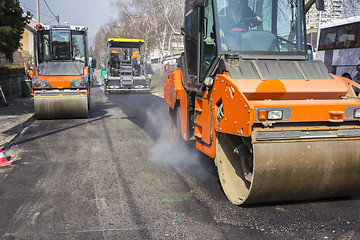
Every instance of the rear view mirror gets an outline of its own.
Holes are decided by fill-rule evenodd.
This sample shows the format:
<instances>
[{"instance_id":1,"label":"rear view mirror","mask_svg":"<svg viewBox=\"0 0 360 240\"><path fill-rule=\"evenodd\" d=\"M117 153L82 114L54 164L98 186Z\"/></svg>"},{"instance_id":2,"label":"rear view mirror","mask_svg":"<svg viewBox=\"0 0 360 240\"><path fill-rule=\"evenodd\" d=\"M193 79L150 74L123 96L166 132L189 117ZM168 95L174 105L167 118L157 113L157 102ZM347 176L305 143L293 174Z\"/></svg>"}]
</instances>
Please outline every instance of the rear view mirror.
<instances>
[{"instance_id":1,"label":"rear view mirror","mask_svg":"<svg viewBox=\"0 0 360 240\"><path fill-rule=\"evenodd\" d=\"M325 9L325 7L324 0L317 0L315 1L316 7L316 9L319 11L324 11Z\"/></svg>"},{"instance_id":2,"label":"rear view mirror","mask_svg":"<svg viewBox=\"0 0 360 240\"><path fill-rule=\"evenodd\" d=\"M195 6L198 7L206 7L208 4L208 0L195 0Z\"/></svg>"}]
</instances>

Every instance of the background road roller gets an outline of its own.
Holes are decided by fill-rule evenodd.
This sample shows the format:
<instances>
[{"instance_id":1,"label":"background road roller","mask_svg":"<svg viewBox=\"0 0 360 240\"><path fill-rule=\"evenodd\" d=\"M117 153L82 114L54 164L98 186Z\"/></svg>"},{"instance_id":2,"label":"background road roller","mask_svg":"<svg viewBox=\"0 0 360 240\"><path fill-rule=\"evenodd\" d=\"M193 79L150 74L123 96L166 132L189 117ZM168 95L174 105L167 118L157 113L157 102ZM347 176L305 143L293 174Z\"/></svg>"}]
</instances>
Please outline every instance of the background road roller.
<instances>
[{"instance_id":1,"label":"background road roller","mask_svg":"<svg viewBox=\"0 0 360 240\"><path fill-rule=\"evenodd\" d=\"M143 47L144 43L144 39L142 39L109 38L107 42L107 77L105 80L105 93L114 92L150 92L150 87L146 78L144 68Z\"/></svg>"},{"instance_id":2,"label":"background road roller","mask_svg":"<svg viewBox=\"0 0 360 240\"><path fill-rule=\"evenodd\" d=\"M88 64L87 39L87 28L82 26L49 26L37 25L35 29L35 44L36 66L33 70L32 85L32 89L34 96L35 115L37 119L66 118L84 118L88 116L90 100L90 78Z\"/></svg>"},{"instance_id":3,"label":"background road roller","mask_svg":"<svg viewBox=\"0 0 360 240\"><path fill-rule=\"evenodd\" d=\"M179 68L168 75L164 85L164 100L169 106L170 135L175 139L180 137L186 141L195 141L197 149L213 158L218 170L220 182L225 194L232 203L238 205L360 195L360 100L352 88L358 84L345 78L329 74L323 62L308 60L306 52L304 0L287 1L252 0L185 0L185 18L183 30L185 51L178 61Z\"/></svg>"}]
</instances>

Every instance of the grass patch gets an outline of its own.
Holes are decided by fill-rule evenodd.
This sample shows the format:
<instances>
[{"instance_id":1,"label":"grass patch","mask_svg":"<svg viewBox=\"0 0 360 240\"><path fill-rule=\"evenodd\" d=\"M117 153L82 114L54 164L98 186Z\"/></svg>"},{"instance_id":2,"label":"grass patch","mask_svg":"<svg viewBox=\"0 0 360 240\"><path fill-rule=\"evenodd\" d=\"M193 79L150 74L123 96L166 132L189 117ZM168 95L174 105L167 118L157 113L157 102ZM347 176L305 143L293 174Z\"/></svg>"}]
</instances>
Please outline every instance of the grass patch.
<instances>
[{"instance_id":1,"label":"grass patch","mask_svg":"<svg viewBox=\"0 0 360 240\"><path fill-rule=\"evenodd\" d=\"M152 75L151 82L151 91L156 93L161 94L163 95L164 91L164 84L166 77L165 73L160 75Z\"/></svg>"}]
</instances>

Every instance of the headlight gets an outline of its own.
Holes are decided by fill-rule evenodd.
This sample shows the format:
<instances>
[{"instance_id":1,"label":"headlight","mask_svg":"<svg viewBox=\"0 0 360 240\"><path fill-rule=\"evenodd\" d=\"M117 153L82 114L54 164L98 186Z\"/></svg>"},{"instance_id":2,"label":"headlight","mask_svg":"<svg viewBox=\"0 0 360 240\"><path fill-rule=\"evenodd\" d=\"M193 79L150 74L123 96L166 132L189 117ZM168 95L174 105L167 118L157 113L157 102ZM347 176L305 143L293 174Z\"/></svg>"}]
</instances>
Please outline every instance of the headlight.
<instances>
[{"instance_id":1,"label":"headlight","mask_svg":"<svg viewBox=\"0 0 360 240\"><path fill-rule=\"evenodd\" d=\"M35 89L50 89L51 87L51 86L47 80L36 78L38 77L33 77L32 82L32 88Z\"/></svg>"},{"instance_id":2,"label":"headlight","mask_svg":"<svg viewBox=\"0 0 360 240\"><path fill-rule=\"evenodd\" d=\"M268 121L266 120L273 121L290 121L291 119L291 107L277 107L275 108L270 107L266 108L256 108L255 115L255 121Z\"/></svg>"},{"instance_id":3,"label":"headlight","mask_svg":"<svg viewBox=\"0 0 360 240\"><path fill-rule=\"evenodd\" d=\"M360 108L356 109L354 111L354 118L360 118Z\"/></svg>"},{"instance_id":4,"label":"headlight","mask_svg":"<svg viewBox=\"0 0 360 240\"><path fill-rule=\"evenodd\" d=\"M269 110L267 113L267 119L272 120L281 120L283 115L283 111L281 110Z\"/></svg>"},{"instance_id":5,"label":"headlight","mask_svg":"<svg viewBox=\"0 0 360 240\"><path fill-rule=\"evenodd\" d=\"M86 88L88 87L88 83L87 76L85 76L82 78L76 79L72 81L69 87L72 88Z\"/></svg>"}]
</instances>

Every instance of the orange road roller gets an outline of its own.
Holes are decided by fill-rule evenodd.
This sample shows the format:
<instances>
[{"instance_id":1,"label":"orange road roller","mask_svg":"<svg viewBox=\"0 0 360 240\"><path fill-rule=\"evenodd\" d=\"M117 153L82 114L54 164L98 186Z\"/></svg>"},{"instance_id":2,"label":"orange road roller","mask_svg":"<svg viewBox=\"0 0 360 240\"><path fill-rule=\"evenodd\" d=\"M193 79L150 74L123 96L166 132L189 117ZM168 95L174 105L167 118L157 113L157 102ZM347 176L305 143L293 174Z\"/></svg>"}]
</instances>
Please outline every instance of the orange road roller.
<instances>
[{"instance_id":1,"label":"orange road roller","mask_svg":"<svg viewBox=\"0 0 360 240\"><path fill-rule=\"evenodd\" d=\"M255 1L201 0L186 0L183 32L185 51L178 60L178 69L169 73L164 84L164 100L169 106L169 116L170 136L176 139L181 138L186 141L195 141L197 149L214 159L221 185L228 199L235 205L305 200L360 195L360 100L353 89L360 85L348 79L330 74L323 62L308 60L306 39L304 5L304 0L284 1L274 1L262 0Z\"/></svg>"}]
</instances>

